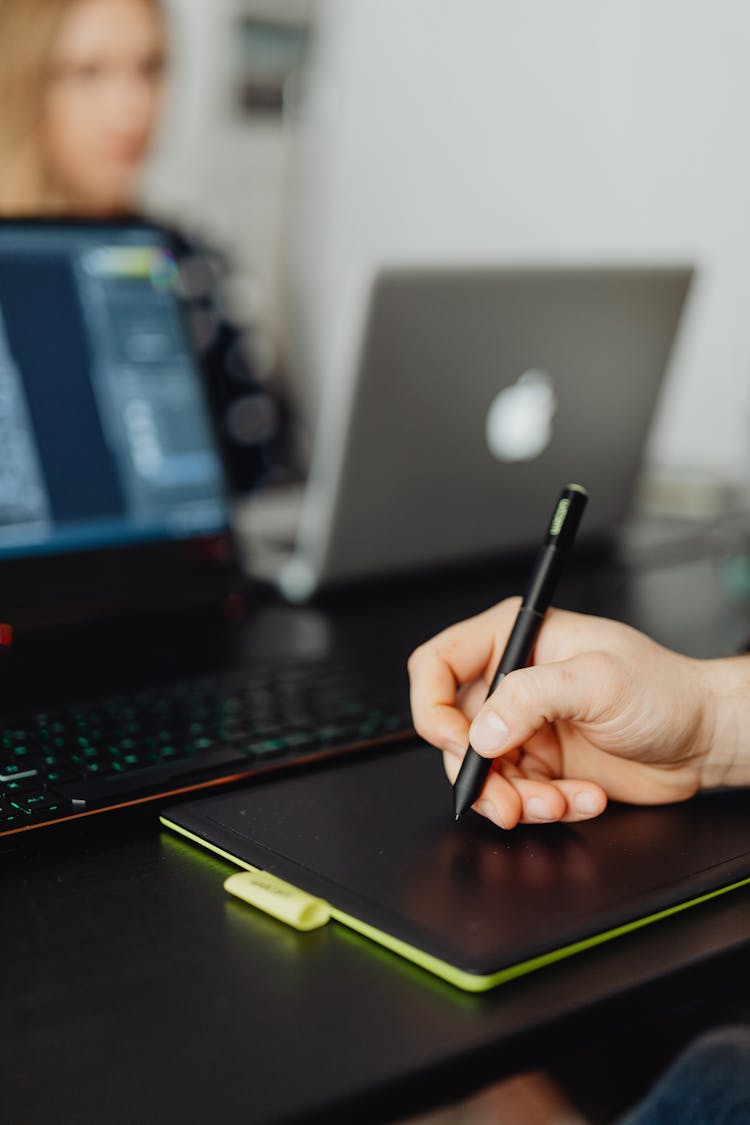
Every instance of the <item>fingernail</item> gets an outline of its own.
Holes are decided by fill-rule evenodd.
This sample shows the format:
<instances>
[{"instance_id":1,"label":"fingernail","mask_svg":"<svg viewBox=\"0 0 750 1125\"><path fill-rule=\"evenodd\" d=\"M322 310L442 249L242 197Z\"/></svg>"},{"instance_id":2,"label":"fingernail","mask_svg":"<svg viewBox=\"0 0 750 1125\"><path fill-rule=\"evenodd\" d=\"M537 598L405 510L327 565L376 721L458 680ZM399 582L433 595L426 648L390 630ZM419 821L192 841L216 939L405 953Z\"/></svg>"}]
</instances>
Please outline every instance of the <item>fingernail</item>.
<instances>
[{"instance_id":1,"label":"fingernail","mask_svg":"<svg viewBox=\"0 0 750 1125\"><path fill-rule=\"evenodd\" d=\"M497 713L489 709L481 711L470 728L470 736L471 744L475 750L481 753L487 753L501 749L507 740L509 731L507 725Z\"/></svg>"},{"instance_id":2,"label":"fingernail","mask_svg":"<svg viewBox=\"0 0 750 1125\"><path fill-rule=\"evenodd\" d=\"M531 797L526 801L525 806L527 815L539 820L544 820L548 821L552 819L550 812L544 799L539 797Z\"/></svg>"},{"instance_id":3,"label":"fingernail","mask_svg":"<svg viewBox=\"0 0 750 1125\"><path fill-rule=\"evenodd\" d=\"M573 799L573 804L576 811L585 815L591 815L597 813L601 804L594 794L586 793L578 793Z\"/></svg>"}]
</instances>

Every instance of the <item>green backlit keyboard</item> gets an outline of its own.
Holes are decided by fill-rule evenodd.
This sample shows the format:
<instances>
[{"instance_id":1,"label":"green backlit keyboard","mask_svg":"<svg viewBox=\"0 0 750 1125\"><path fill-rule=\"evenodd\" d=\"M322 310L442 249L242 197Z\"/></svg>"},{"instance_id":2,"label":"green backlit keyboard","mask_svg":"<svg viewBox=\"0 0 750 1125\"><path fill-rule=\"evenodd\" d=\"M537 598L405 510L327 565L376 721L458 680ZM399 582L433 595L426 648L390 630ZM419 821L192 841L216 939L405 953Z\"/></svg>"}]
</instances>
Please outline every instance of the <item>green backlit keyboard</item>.
<instances>
[{"instance_id":1,"label":"green backlit keyboard","mask_svg":"<svg viewBox=\"0 0 750 1125\"><path fill-rule=\"evenodd\" d=\"M372 682L347 661L321 662L310 660L206 677L82 706L9 718L0 725L0 836L237 779L269 770L391 741L410 733L410 721L403 683Z\"/></svg>"}]
</instances>

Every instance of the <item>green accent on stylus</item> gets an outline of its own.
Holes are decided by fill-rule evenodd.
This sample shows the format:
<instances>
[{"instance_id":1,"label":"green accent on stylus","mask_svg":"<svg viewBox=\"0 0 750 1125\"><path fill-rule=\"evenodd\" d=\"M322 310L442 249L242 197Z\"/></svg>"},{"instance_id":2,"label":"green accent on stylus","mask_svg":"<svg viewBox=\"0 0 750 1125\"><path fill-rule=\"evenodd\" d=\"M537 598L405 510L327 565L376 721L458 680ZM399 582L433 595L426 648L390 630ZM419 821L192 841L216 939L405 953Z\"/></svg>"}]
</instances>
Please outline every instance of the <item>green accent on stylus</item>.
<instances>
[{"instance_id":1,"label":"green accent on stylus","mask_svg":"<svg viewBox=\"0 0 750 1125\"><path fill-rule=\"evenodd\" d=\"M560 499L552 519L549 530L549 535L553 537L557 536L562 528L570 505L570 500L567 496Z\"/></svg>"}]
</instances>

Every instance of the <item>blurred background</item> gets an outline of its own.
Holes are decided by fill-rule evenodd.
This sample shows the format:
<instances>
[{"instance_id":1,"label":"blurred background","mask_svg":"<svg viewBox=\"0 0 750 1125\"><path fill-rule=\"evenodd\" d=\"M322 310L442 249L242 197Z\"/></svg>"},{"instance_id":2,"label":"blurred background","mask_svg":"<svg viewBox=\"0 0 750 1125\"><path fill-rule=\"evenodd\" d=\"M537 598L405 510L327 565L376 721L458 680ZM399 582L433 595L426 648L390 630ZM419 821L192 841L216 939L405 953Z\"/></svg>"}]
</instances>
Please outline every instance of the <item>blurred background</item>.
<instances>
[{"instance_id":1,"label":"blurred background","mask_svg":"<svg viewBox=\"0 0 750 1125\"><path fill-rule=\"evenodd\" d=\"M363 311L372 280L383 266L554 263L693 263L699 270L647 448L641 503L688 516L750 501L750 333L746 311L750 156L744 127L750 102L750 7L741 0L635 0L607 3L588 0L378 0L116 0L124 28L144 25L147 42L131 49L152 101L137 136L121 139L116 154L128 184L99 211L140 211L167 221L211 259L194 307L205 314L198 338L209 351L220 321L231 326L213 360L224 403L245 396L230 425L238 441L260 448L283 428L276 414L288 413L294 453L275 458L304 468L322 388L345 376L362 335ZM2 211L14 213L7 172L22 156L23 125L16 110L32 96L15 69L43 33L40 13L55 13L39 72L70 119L71 96L120 74L107 61L100 74L70 51L73 22L89 27L98 0L0 0L4 43L0 43ZM64 165L56 168L57 195L39 196L39 209L50 211L62 198ZM258 477L256 462L235 474L239 491ZM272 376L284 390L280 398L255 393ZM86 199L67 195L70 210L85 211ZM44 158L60 157L64 129Z\"/></svg>"},{"instance_id":2,"label":"blurred background","mask_svg":"<svg viewBox=\"0 0 750 1125\"><path fill-rule=\"evenodd\" d=\"M750 478L750 330L746 311L750 148L743 138L750 95L750 8L740 0L647 0L602 4L597 0L444 0L439 5L423 0L169 0L173 42L172 85L158 148L142 189L145 202L232 253L234 309L262 324L266 348L277 348L306 418L317 405L320 386L346 359L359 324L358 308L370 279L383 263L695 261L700 273L649 444L647 466L660 491L647 494L663 503L690 507L679 482L689 481L693 504L712 504L725 484L745 492Z\"/></svg>"}]
</instances>

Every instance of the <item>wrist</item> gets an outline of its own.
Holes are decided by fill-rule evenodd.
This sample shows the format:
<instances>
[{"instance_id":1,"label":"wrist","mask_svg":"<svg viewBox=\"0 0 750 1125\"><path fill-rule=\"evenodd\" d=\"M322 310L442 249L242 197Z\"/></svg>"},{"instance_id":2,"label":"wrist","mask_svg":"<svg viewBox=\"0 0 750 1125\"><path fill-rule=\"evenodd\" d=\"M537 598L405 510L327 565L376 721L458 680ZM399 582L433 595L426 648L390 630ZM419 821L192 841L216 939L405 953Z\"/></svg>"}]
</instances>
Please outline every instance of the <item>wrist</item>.
<instances>
[{"instance_id":1,"label":"wrist","mask_svg":"<svg viewBox=\"0 0 750 1125\"><path fill-rule=\"evenodd\" d=\"M700 772L702 789L724 786L740 787L750 785L750 656L732 658L701 662L705 686L704 725L703 743L705 747Z\"/></svg>"}]
</instances>

